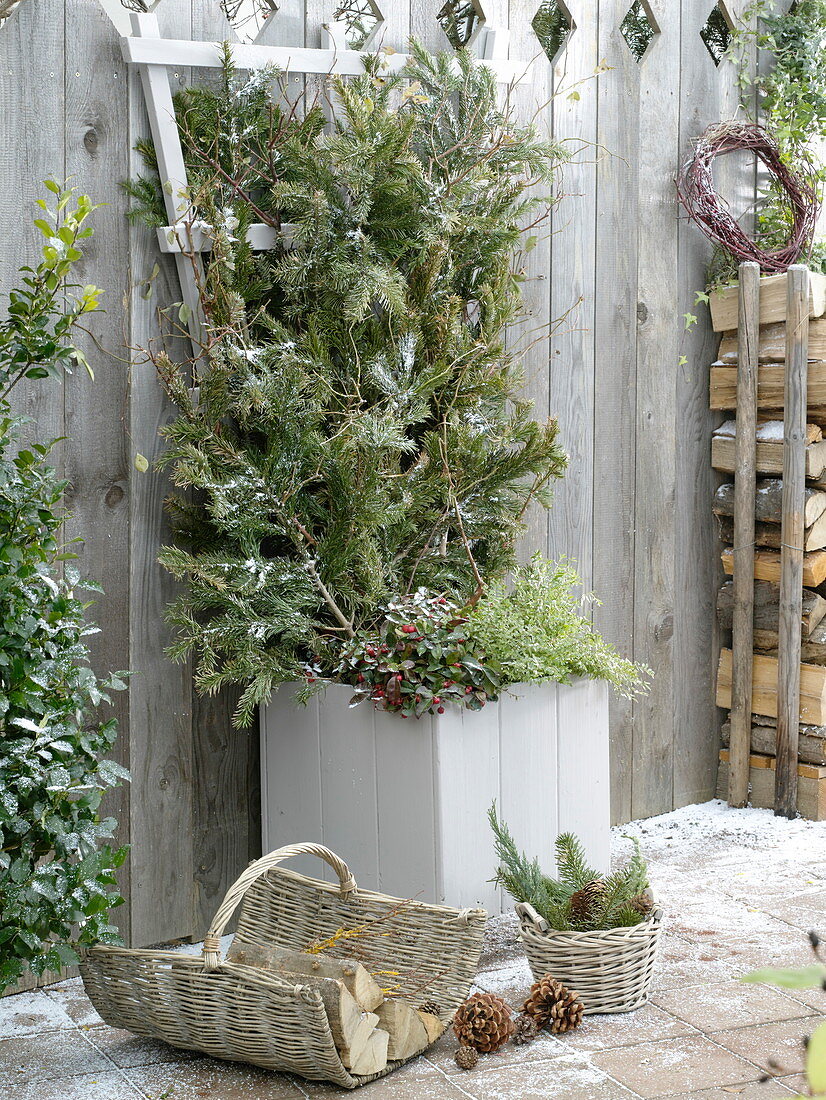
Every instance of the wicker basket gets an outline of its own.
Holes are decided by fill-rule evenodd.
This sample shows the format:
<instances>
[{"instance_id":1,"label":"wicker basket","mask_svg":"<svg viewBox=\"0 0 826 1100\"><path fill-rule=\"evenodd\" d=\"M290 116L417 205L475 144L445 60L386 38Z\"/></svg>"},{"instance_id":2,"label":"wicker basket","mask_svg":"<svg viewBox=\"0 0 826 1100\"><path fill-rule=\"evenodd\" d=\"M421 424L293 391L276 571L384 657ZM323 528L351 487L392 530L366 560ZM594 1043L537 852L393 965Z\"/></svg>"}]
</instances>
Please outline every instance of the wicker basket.
<instances>
[{"instance_id":1,"label":"wicker basket","mask_svg":"<svg viewBox=\"0 0 826 1100\"><path fill-rule=\"evenodd\" d=\"M577 992L584 1006L584 1014L629 1012L646 1005L652 981L657 947L663 912L657 907L647 919L634 926L601 931L563 932L553 930L530 904L520 903L515 906L520 922L520 934L535 980L549 974Z\"/></svg>"},{"instance_id":2,"label":"wicker basket","mask_svg":"<svg viewBox=\"0 0 826 1100\"><path fill-rule=\"evenodd\" d=\"M400 972L398 995L416 1002L438 1001L446 1018L465 999L475 975L486 922L484 909L463 910L412 902L358 889L346 864L327 848L314 844L300 844L280 849L250 865L228 891L205 938L202 956L98 945L87 952L80 966L87 994L106 1024L212 1056L354 1088L396 1069L402 1061L390 1062L385 1070L373 1076L354 1076L340 1062L319 991L287 980L274 973L220 959L220 936L243 899L236 937L237 943L274 944L301 950L317 939L331 937L339 928L353 928L382 916L382 935L359 938L360 957L368 969ZM326 883L276 867L284 859L303 854L317 855L335 870L339 884ZM329 952L345 958L349 944L344 939L342 952Z\"/></svg>"}]
</instances>

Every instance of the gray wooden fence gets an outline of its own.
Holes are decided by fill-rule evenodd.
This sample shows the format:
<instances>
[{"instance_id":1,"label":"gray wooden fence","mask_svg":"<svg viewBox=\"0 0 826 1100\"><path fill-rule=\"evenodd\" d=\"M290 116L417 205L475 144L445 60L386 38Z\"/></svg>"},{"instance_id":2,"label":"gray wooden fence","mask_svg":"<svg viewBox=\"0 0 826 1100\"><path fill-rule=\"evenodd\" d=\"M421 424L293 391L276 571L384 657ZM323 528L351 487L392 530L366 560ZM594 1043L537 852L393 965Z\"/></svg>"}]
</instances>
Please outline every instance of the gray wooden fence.
<instances>
[{"instance_id":1,"label":"gray wooden fence","mask_svg":"<svg viewBox=\"0 0 826 1100\"><path fill-rule=\"evenodd\" d=\"M554 66L542 52L532 24L542 0L480 0L489 23L510 27L511 58L536 59L534 85L520 92L525 110L542 103L541 123L578 150L550 236L528 256L527 285L533 332L568 314L549 342L536 343L527 357L528 388L540 413L557 415L571 462L550 517L534 516L525 548L570 555L602 601L595 621L620 650L655 669L652 692L640 702L615 702L613 717L614 819L651 815L714 795L718 721L711 688L717 648L713 606L720 570L712 519L707 378L715 342L693 292L703 287L708 248L697 231L678 219L672 178L693 137L709 122L735 114L737 95L731 66L715 64L701 37L714 0L651 0L643 5L658 31L640 63L619 31L631 0L566 0L572 29ZM158 256L149 231L129 227L118 183L136 169L132 143L147 130L141 90L121 60L117 35L99 0L23 0L0 30L0 291L38 246L29 219L44 178L68 177L106 207L99 211L83 274L106 289L106 313L95 317L89 349L97 380L76 375L61 389L39 384L25 402L40 435L65 436L57 456L72 484L69 534L78 537L82 568L107 590L94 611L103 630L93 645L98 666L134 670L129 692L119 699L120 755L135 778L115 799L123 840L131 843L120 924L132 942L143 944L202 934L227 884L258 850L257 736L230 730L231 699L199 700L191 690L189 668L167 662L162 614L173 588L155 561L164 533L162 477L135 469L135 456L159 454L158 430L171 414L149 367L132 365L128 349L155 337L157 304L180 297L172 266ZM341 0L283 0L264 31L269 44L314 46ZM377 0L387 20L385 42L402 50L410 33L435 50L448 45L436 16L445 0ZM231 36L217 0L161 0L156 9L165 34L214 40ZM161 263L151 299L142 293L155 263ZM690 311L700 320L688 333L681 315ZM187 71L171 75L184 85Z\"/></svg>"}]
</instances>

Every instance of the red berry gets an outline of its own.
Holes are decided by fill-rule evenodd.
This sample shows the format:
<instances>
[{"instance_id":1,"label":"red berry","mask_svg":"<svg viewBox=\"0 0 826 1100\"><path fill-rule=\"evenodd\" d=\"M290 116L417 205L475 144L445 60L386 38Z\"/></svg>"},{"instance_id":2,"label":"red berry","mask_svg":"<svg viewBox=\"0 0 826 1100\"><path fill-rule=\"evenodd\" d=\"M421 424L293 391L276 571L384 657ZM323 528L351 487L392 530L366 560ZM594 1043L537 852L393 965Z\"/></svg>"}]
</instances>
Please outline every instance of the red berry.
<instances>
[{"instance_id":1,"label":"red berry","mask_svg":"<svg viewBox=\"0 0 826 1100\"><path fill-rule=\"evenodd\" d=\"M357 682L362 683L364 682L365 678L361 673L357 677Z\"/></svg>"},{"instance_id":2,"label":"red berry","mask_svg":"<svg viewBox=\"0 0 826 1100\"><path fill-rule=\"evenodd\" d=\"M436 696L434 696L433 701L433 705L438 704L441 702L440 697Z\"/></svg>"},{"instance_id":3,"label":"red berry","mask_svg":"<svg viewBox=\"0 0 826 1100\"><path fill-rule=\"evenodd\" d=\"M443 706L439 706L437 709L437 713L442 714L445 712L445 708Z\"/></svg>"},{"instance_id":4,"label":"red berry","mask_svg":"<svg viewBox=\"0 0 826 1100\"><path fill-rule=\"evenodd\" d=\"M376 656L375 655L375 649L372 647L367 647L366 652L367 656L372 657Z\"/></svg>"},{"instance_id":5,"label":"red berry","mask_svg":"<svg viewBox=\"0 0 826 1100\"><path fill-rule=\"evenodd\" d=\"M416 627L410 624L406 624L401 627L402 632L409 634L416 633Z\"/></svg>"},{"instance_id":6,"label":"red berry","mask_svg":"<svg viewBox=\"0 0 826 1100\"><path fill-rule=\"evenodd\" d=\"M466 694L471 693L473 689L471 688L473 687L469 686L465 688L465 692Z\"/></svg>"}]
</instances>

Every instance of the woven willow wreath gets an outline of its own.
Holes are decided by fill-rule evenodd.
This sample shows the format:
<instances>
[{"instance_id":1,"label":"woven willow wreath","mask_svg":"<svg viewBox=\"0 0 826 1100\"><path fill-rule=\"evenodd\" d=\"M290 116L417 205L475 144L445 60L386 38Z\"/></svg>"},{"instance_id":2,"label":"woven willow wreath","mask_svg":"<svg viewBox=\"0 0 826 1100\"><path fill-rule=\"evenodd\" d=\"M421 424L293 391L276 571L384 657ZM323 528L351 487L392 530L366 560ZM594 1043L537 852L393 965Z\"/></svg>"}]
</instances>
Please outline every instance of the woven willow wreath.
<instances>
[{"instance_id":1,"label":"woven willow wreath","mask_svg":"<svg viewBox=\"0 0 826 1100\"><path fill-rule=\"evenodd\" d=\"M805 253L813 237L819 206L817 193L811 181L813 170L805 160L800 171L792 171L783 161L777 144L763 128L749 123L730 121L710 126L697 140L692 157L684 164L676 184L679 199L690 217L711 240L719 244L738 261L757 261L765 272L782 273ZM714 158L736 151L752 151L772 174L784 193L792 213L792 231L787 244L777 251L765 252L740 227L724 200L715 189L712 172Z\"/></svg>"}]
</instances>

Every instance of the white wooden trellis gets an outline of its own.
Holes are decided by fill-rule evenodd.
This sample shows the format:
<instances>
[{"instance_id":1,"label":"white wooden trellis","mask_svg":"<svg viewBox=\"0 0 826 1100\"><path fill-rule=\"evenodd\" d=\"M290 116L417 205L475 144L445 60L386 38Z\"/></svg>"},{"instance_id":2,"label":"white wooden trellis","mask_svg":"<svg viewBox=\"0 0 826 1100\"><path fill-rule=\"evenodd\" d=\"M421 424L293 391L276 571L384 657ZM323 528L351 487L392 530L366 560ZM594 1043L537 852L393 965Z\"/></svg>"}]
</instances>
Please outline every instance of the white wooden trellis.
<instances>
[{"instance_id":1,"label":"white wooden trellis","mask_svg":"<svg viewBox=\"0 0 826 1100\"><path fill-rule=\"evenodd\" d=\"M175 255L183 302L187 309L188 328L196 356L201 353L203 317L199 301L197 263L192 258L211 249L210 226L191 220L187 176L168 72L168 67L221 68L224 43L166 39L161 37L157 16L148 12L131 14L132 35L121 38L123 58L140 72L169 224L157 230L160 251ZM239 43L231 46L235 66L242 70L255 70L271 64L286 75L361 75L365 52L347 49L345 23L334 22L322 27L328 46L320 49ZM506 28L482 27L480 63L490 67L501 84L526 83L530 76L530 64L506 60L509 32ZM291 236L291 226L283 225L280 231L262 222L251 225L245 238L254 250L268 250ZM410 59L403 53L387 53L385 61L390 72L402 69Z\"/></svg>"}]
</instances>

